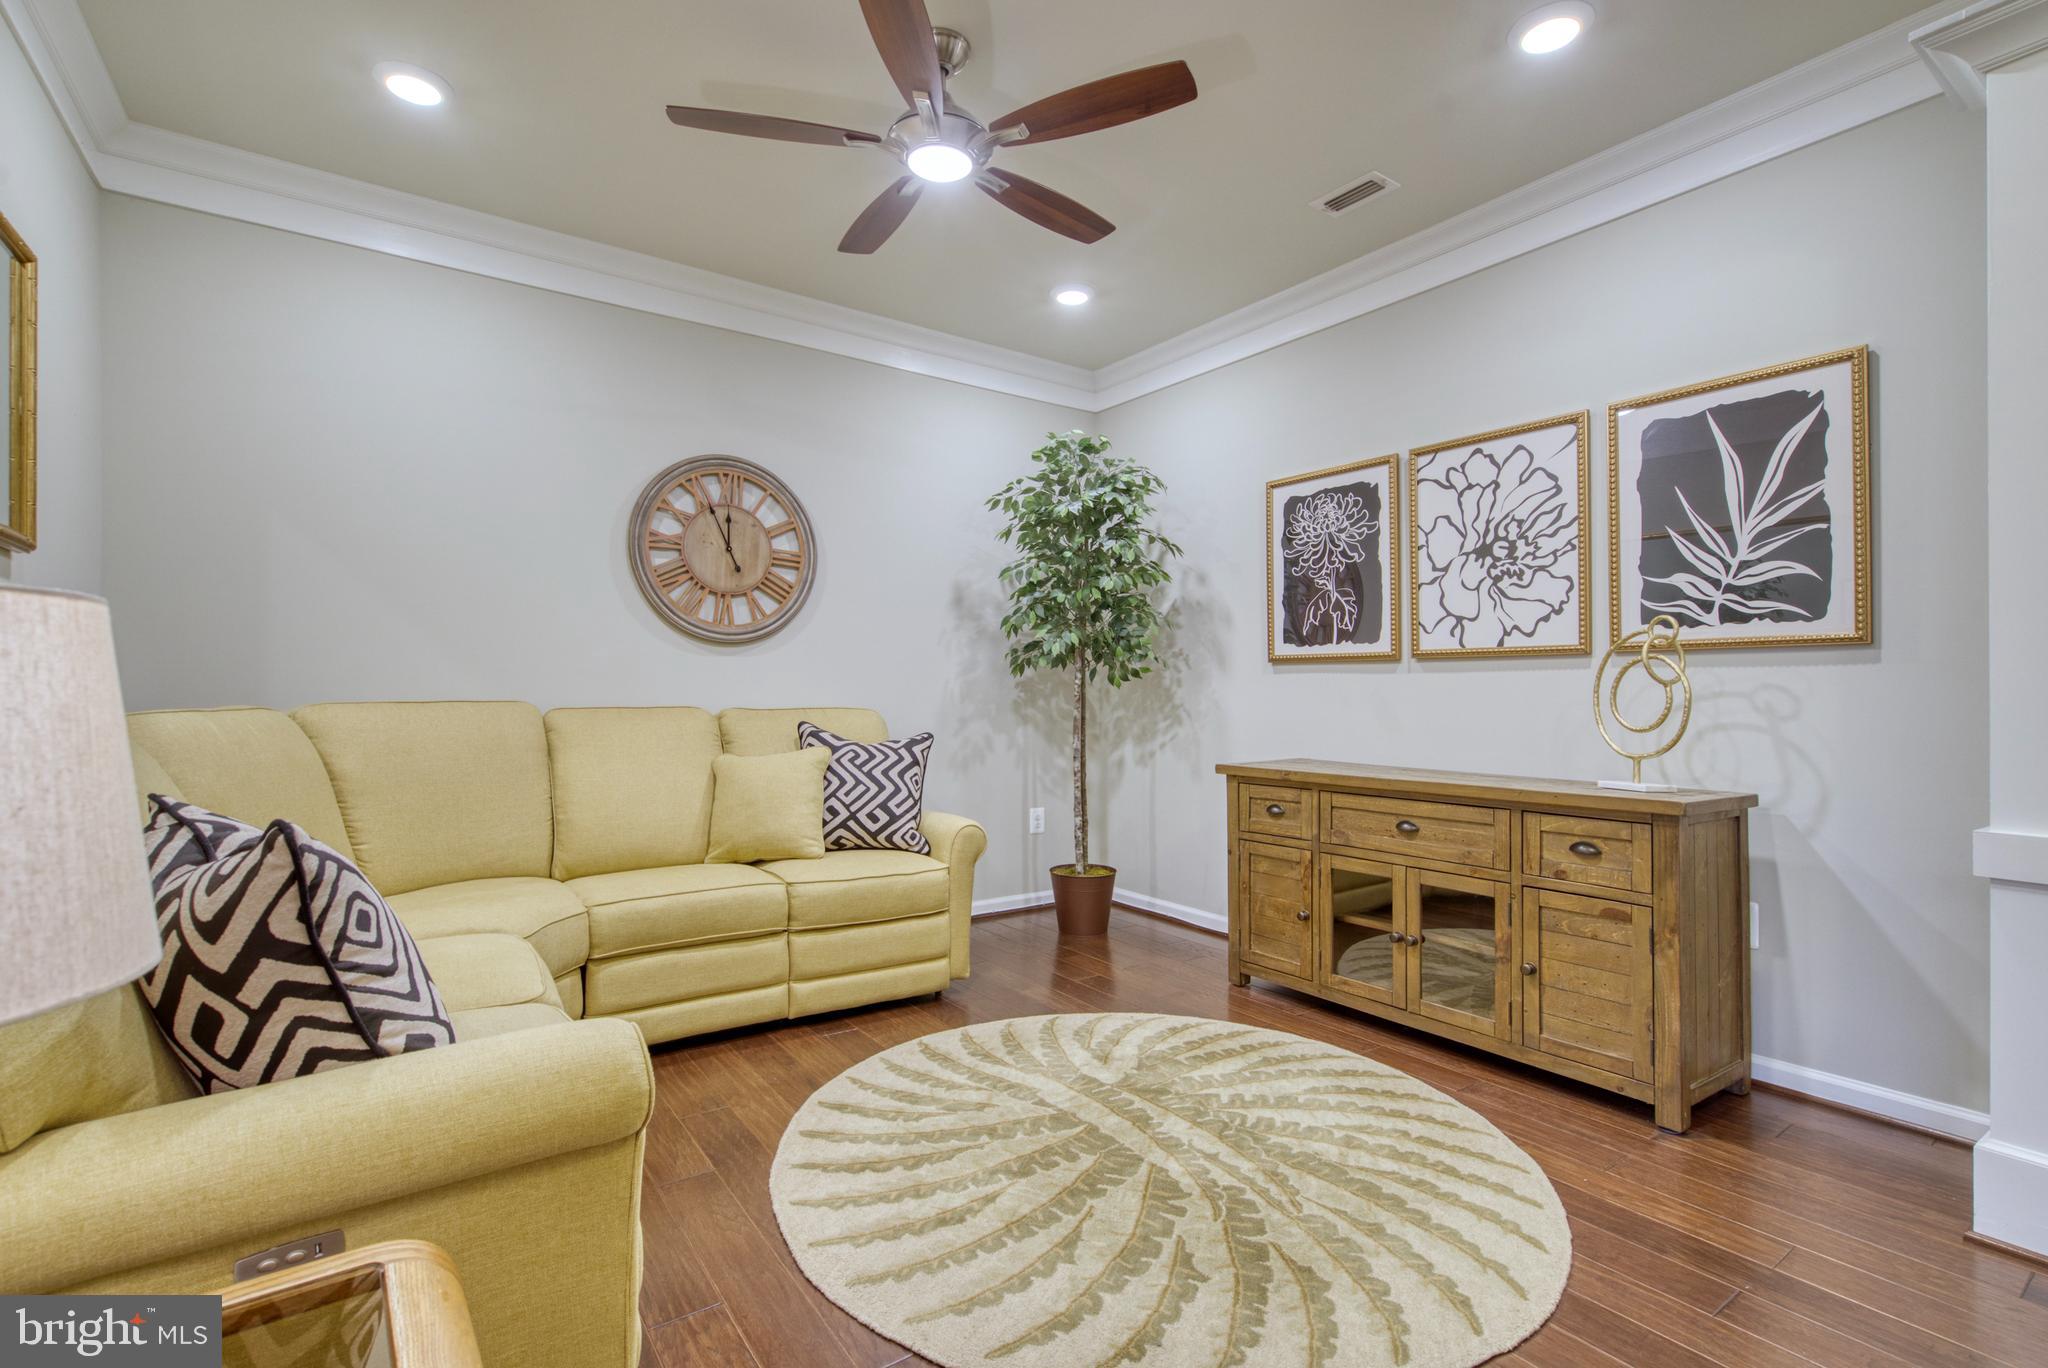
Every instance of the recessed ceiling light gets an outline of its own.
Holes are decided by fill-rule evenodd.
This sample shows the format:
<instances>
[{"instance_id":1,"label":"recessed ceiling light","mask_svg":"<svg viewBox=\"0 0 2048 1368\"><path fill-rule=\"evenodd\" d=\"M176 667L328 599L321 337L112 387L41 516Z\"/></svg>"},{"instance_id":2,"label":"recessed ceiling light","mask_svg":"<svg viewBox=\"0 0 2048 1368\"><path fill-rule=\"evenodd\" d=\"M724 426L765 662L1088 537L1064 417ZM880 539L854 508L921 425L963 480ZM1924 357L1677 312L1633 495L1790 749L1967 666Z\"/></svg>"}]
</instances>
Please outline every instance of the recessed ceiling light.
<instances>
[{"instance_id":1,"label":"recessed ceiling light","mask_svg":"<svg viewBox=\"0 0 2048 1368\"><path fill-rule=\"evenodd\" d=\"M1577 0L1546 5L1523 16L1513 28L1513 40L1522 52L1534 55L1542 55L1558 51L1576 40L1594 17L1590 6Z\"/></svg>"},{"instance_id":2,"label":"recessed ceiling light","mask_svg":"<svg viewBox=\"0 0 2048 1368\"><path fill-rule=\"evenodd\" d=\"M974 167L973 159L962 149L945 143L933 142L914 147L907 155L906 163L910 171L924 180L941 183L955 182L969 175Z\"/></svg>"},{"instance_id":3,"label":"recessed ceiling light","mask_svg":"<svg viewBox=\"0 0 2048 1368\"><path fill-rule=\"evenodd\" d=\"M394 96L411 104L428 107L441 105L448 97L447 85L438 76L421 68L402 63L386 62L377 64L373 71L376 80Z\"/></svg>"},{"instance_id":4,"label":"recessed ceiling light","mask_svg":"<svg viewBox=\"0 0 2048 1368\"><path fill-rule=\"evenodd\" d=\"M1069 307L1076 307L1087 304L1092 298L1092 292L1084 286L1070 285L1057 288L1051 296L1059 304Z\"/></svg>"}]
</instances>

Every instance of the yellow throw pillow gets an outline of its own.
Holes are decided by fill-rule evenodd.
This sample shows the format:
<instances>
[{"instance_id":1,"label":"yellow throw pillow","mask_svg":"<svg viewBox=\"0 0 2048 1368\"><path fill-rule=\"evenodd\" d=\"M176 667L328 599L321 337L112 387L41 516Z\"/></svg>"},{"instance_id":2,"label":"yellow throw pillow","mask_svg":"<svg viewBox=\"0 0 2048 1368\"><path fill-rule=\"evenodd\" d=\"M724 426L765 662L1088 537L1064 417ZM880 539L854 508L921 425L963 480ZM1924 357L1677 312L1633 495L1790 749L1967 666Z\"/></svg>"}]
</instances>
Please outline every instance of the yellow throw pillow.
<instances>
[{"instance_id":1,"label":"yellow throw pillow","mask_svg":"<svg viewBox=\"0 0 2048 1368\"><path fill-rule=\"evenodd\" d=\"M817 747L763 756L720 755L713 762L714 786L707 863L743 863L790 858L815 859L824 855L823 821L824 775L832 757L829 749Z\"/></svg>"}]
</instances>

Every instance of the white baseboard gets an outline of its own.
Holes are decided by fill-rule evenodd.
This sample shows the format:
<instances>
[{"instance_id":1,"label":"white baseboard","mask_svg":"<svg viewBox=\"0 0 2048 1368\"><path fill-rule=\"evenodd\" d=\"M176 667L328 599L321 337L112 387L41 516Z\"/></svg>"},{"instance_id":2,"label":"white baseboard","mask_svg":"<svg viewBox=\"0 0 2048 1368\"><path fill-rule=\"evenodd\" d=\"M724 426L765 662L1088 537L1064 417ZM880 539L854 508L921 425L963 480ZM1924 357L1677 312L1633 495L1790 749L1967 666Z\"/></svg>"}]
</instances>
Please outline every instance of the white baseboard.
<instances>
[{"instance_id":1,"label":"white baseboard","mask_svg":"<svg viewBox=\"0 0 2048 1368\"><path fill-rule=\"evenodd\" d=\"M1973 1225L1975 1233L2048 1256L2048 1154L2009 1143L1988 1135L1975 1146L1973 1170L1974 1216Z\"/></svg>"},{"instance_id":2,"label":"white baseboard","mask_svg":"<svg viewBox=\"0 0 2048 1368\"><path fill-rule=\"evenodd\" d=\"M1752 1057L1754 1080L1975 1143L1988 1129L1991 1121L1987 1114L1821 1070L1761 1056Z\"/></svg>"},{"instance_id":3,"label":"white baseboard","mask_svg":"<svg viewBox=\"0 0 2048 1368\"><path fill-rule=\"evenodd\" d=\"M1050 889L975 900L972 905L971 915L977 917L1047 906L1051 905L1052 895Z\"/></svg>"},{"instance_id":4,"label":"white baseboard","mask_svg":"<svg viewBox=\"0 0 2048 1368\"><path fill-rule=\"evenodd\" d=\"M1793 1092L1849 1107L1970 1142L1978 1142L1989 1129L1990 1117L1985 1113L1833 1073L1763 1056L1752 1056L1754 1079ZM1115 896L1118 903L1211 931L1227 934L1227 916L1119 887ZM1052 896L1049 890L976 900L972 915L980 916L1050 905ZM2017 1151L2043 1164L2047 1159L2028 1151Z\"/></svg>"},{"instance_id":5,"label":"white baseboard","mask_svg":"<svg viewBox=\"0 0 2048 1368\"><path fill-rule=\"evenodd\" d=\"M1124 905L1210 931L1228 934L1228 921L1226 915L1200 909L1119 888L1115 901Z\"/></svg>"}]
</instances>

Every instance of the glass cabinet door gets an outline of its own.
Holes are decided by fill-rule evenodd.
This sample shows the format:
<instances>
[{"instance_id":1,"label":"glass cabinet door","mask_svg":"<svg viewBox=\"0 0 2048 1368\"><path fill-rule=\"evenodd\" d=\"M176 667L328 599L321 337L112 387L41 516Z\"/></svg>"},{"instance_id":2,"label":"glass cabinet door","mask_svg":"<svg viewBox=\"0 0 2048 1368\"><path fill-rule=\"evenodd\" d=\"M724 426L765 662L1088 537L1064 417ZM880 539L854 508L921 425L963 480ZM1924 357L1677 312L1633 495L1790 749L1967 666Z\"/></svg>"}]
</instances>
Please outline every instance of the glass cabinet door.
<instances>
[{"instance_id":1,"label":"glass cabinet door","mask_svg":"<svg viewBox=\"0 0 2048 1368\"><path fill-rule=\"evenodd\" d=\"M1410 1008L1428 1017L1499 1038L1509 1037L1510 939L1507 922L1506 886L1490 881L1413 869L1411 916L1404 929L1411 962Z\"/></svg>"},{"instance_id":2,"label":"glass cabinet door","mask_svg":"<svg viewBox=\"0 0 2048 1368\"><path fill-rule=\"evenodd\" d=\"M1404 936L1397 929L1402 903L1403 871L1397 866L1328 855L1321 858L1319 904L1327 913L1322 963L1325 984L1393 1006L1405 1005L1409 969Z\"/></svg>"}]
</instances>

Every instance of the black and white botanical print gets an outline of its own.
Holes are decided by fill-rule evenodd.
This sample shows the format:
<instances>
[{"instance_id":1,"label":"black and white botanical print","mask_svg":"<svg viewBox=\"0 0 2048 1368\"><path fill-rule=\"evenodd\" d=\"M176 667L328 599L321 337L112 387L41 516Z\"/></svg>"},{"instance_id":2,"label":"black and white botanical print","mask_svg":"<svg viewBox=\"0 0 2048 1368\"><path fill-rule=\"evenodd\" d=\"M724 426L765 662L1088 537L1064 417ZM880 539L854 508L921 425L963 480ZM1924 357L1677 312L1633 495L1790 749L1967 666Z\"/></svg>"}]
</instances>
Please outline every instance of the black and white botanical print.
<instances>
[{"instance_id":1,"label":"black and white botanical print","mask_svg":"<svg viewBox=\"0 0 2048 1368\"><path fill-rule=\"evenodd\" d=\"M1588 649L1585 627L1584 414L1570 418L1413 453L1411 475L1415 534L1415 654L1569 652Z\"/></svg>"},{"instance_id":2,"label":"black and white botanical print","mask_svg":"<svg viewBox=\"0 0 2048 1368\"><path fill-rule=\"evenodd\" d=\"M1270 614L1269 655L1273 658L1390 658L1399 651L1392 620L1392 457L1268 485Z\"/></svg>"},{"instance_id":3,"label":"black and white botanical print","mask_svg":"<svg viewBox=\"0 0 2048 1368\"><path fill-rule=\"evenodd\" d=\"M1679 623L1687 646L1841 643L1870 640L1866 355L1860 348L1615 405L1609 414L1614 459L1611 629L1619 635L1667 614Z\"/></svg>"},{"instance_id":4,"label":"black and white botanical print","mask_svg":"<svg viewBox=\"0 0 2048 1368\"><path fill-rule=\"evenodd\" d=\"M1683 627L1734 626L1758 622L1809 622L1826 614L1833 589L1831 512L1826 496L1829 420L1823 396L1806 388L1793 388L1650 422L1643 430L1636 490L1642 513L1642 534L1637 544L1637 569L1642 585L1637 626L1668 613Z\"/></svg>"},{"instance_id":5,"label":"black and white botanical print","mask_svg":"<svg viewBox=\"0 0 2048 1368\"><path fill-rule=\"evenodd\" d=\"M1379 643L1384 637L1384 597L1379 564L1384 517L1382 492L1369 482L1360 481L1286 499L1283 509L1280 553L1284 564L1284 643L1297 646L1324 646L1342 643Z\"/></svg>"}]
</instances>

